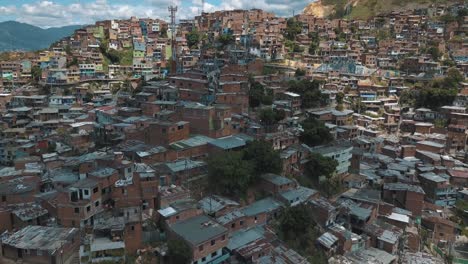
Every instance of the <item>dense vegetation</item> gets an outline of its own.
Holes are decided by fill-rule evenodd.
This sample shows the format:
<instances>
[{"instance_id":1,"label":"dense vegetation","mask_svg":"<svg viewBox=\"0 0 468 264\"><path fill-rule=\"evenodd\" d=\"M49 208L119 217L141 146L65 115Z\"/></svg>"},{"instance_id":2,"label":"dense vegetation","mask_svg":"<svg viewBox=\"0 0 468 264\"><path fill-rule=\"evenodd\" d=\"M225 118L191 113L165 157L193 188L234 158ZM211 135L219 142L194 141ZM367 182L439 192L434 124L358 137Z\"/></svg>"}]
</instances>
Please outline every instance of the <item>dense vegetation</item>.
<instances>
[{"instance_id":1,"label":"dense vegetation","mask_svg":"<svg viewBox=\"0 0 468 264\"><path fill-rule=\"evenodd\" d=\"M321 93L320 88L321 82L317 81L302 80L298 81L291 81L287 84L289 85L288 91L301 95L302 101L302 108L310 108L323 106L327 104L328 96Z\"/></svg>"},{"instance_id":2,"label":"dense vegetation","mask_svg":"<svg viewBox=\"0 0 468 264\"><path fill-rule=\"evenodd\" d=\"M319 154L311 154L305 168L305 175L307 178L308 185L320 191L324 196L329 197L341 193L342 189L342 186L339 178L335 177L334 173L338 165L337 161L331 158L323 156Z\"/></svg>"},{"instance_id":3,"label":"dense vegetation","mask_svg":"<svg viewBox=\"0 0 468 264\"><path fill-rule=\"evenodd\" d=\"M459 83L465 79L456 68L450 68L447 73L447 77L433 80L428 87L403 92L400 98L400 104L404 105L408 105L418 107L422 107L429 108L435 110L445 105L451 105L456 96L458 92Z\"/></svg>"},{"instance_id":4,"label":"dense vegetation","mask_svg":"<svg viewBox=\"0 0 468 264\"><path fill-rule=\"evenodd\" d=\"M28 24L12 21L0 22L0 51L15 50L27 50L32 51L47 48L52 44L60 39L70 35L77 29L78 29L82 26L68 26L57 28L52 28L44 29Z\"/></svg>"},{"instance_id":5,"label":"dense vegetation","mask_svg":"<svg viewBox=\"0 0 468 264\"><path fill-rule=\"evenodd\" d=\"M278 237L290 247L302 255L306 256L311 263L327 263L327 258L324 256L322 251L318 250L315 246L316 239L318 238L320 233L315 227L314 222L311 216L311 213L306 206L302 205L296 206L283 209L283 210L278 218L276 231L277 230Z\"/></svg>"},{"instance_id":6,"label":"dense vegetation","mask_svg":"<svg viewBox=\"0 0 468 264\"><path fill-rule=\"evenodd\" d=\"M310 146L316 146L329 143L333 140L333 136L331 135L329 130L322 121L315 119L317 118L309 117L301 123L303 130L304 130L299 137L300 141Z\"/></svg>"},{"instance_id":7,"label":"dense vegetation","mask_svg":"<svg viewBox=\"0 0 468 264\"><path fill-rule=\"evenodd\" d=\"M267 173L280 173L282 168L282 164L279 152L274 150L269 142L263 141L253 141L248 143L246 147L240 151L235 151L225 152L210 156L208 160L208 178L210 189L217 193L230 196L244 196L248 188L257 181L262 174Z\"/></svg>"},{"instance_id":8,"label":"dense vegetation","mask_svg":"<svg viewBox=\"0 0 468 264\"><path fill-rule=\"evenodd\" d=\"M192 254L190 249L189 247L184 241L180 240L169 240L168 243L168 262L171 264L181 264L190 263L192 258Z\"/></svg>"},{"instance_id":9,"label":"dense vegetation","mask_svg":"<svg viewBox=\"0 0 468 264\"><path fill-rule=\"evenodd\" d=\"M251 87L249 91L249 101L250 107L255 107L253 108L260 106L261 104L266 105L271 105L273 101L273 97L271 94L267 93L264 87L261 83L257 82L252 82Z\"/></svg>"}]
</instances>

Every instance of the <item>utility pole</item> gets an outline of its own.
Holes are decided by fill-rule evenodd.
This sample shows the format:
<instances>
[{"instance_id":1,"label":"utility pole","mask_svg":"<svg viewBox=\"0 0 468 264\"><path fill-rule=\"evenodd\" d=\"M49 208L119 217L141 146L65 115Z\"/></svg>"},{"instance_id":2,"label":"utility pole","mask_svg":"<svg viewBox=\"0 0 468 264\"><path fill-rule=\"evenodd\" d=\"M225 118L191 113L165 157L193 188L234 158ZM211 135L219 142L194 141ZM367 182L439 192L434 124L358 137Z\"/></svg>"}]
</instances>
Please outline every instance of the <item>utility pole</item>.
<instances>
[{"instance_id":1,"label":"utility pole","mask_svg":"<svg viewBox=\"0 0 468 264\"><path fill-rule=\"evenodd\" d=\"M171 23L170 28L171 26L171 46L172 56L171 69L171 73L176 73L177 69L177 56L176 37L176 33L175 35L176 27L176 13L178 9L177 6L170 6L169 5L168 10L170 13Z\"/></svg>"}]
</instances>

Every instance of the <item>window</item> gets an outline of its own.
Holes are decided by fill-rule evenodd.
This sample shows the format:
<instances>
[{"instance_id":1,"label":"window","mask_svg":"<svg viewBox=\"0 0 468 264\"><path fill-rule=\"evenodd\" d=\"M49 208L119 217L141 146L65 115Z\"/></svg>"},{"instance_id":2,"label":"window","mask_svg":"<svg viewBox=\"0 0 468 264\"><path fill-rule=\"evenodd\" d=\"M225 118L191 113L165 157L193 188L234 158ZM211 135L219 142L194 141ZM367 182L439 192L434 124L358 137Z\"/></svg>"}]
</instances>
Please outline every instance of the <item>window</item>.
<instances>
[{"instance_id":1,"label":"window","mask_svg":"<svg viewBox=\"0 0 468 264\"><path fill-rule=\"evenodd\" d=\"M164 128L162 128L162 134L166 134L166 129Z\"/></svg>"},{"instance_id":2,"label":"window","mask_svg":"<svg viewBox=\"0 0 468 264\"><path fill-rule=\"evenodd\" d=\"M257 215L256 217L255 215L254 220L257 221L258 219Z\"/></svg>"},{"instance_id":3,"label":"window","mask_svg":"<svg viewBox=\"0 0 468 264\"><path fill-rule=\"evenodd\" d=\"M97 201L95 203L95 207L99 207L100 203L101 202Z\"/></svg>"},{"instance_id":4,"label":"window","mask_svg":"<svg viewBox=\"0 0 468 264\"><path fill-rule=\"evenodd\" d=\"M135 230L135 226L132 225L131 228L132 232L133 231Z\"/></svg>"},{"instance_id":5,"label":"window","mask_svg":"<svg viewBox=\"0 0 468 264\"><path fill-rule=\"evenodd\" d=\"M225 240L226 236L227 235L223 235L221 239L223 242Z\"/></svg>"},{"instance_id":6,"label":"window","mask_svg":"<svg viewBox=\"0 0 468 264\"><path fill-rule=\"evenodd\" d=\"M178 130L180 130L184 128L184 125L179 125L178 128Z\"/></svg>"},{"instance_id":7,"label":"window","mask_svg":"<svg viewBox=\"0 0 468 264\"><path fill-rule=\"evenodd\" d=\"M216 256L217 255L217 251L216 251L212 253L211 256L212 258Z\"/></svg>"},{"instance_id":8,"label":"window","mask_svg":"<svg viewBox=\"0 0 468 264\"><path fill-rule=\"evenodd\" d=\"M235 223L232 223L231 226L231 228L235 228Z\"/></svg>"},{"instance_id":9,"label":"window","mask_svg":"<svg viewBox=\"0 0 468 264\"><path fill-rule=\"evenodd\" d=\"M203 257L202 260L202 262L205 262L206 261L206 257Z\"/></svg>"},{"instance_id":10,"label":"window","mask_svg":"<svg viewBox=\"0 0 468 264\"><path fill-rule=\"evenodd\" d=\"M98 191L98 187L96 187L93 189L93 193L97 193Z\"/></svg>"},{"instance_id":11,"label":"window","mask_svg":"<svg viewBox=\"0 0 468 264\"><path fill-rule=\"evenodd\" d=\"M87 189L84 190L84 195L89 195L89 190Z\"/></svg>"},{"instance_id":12,"label":"window","mask_svg":"<svg viewBox=\"0 0 468 264\"><path fill-rule=\"evenodd\" d=\"M200 245L199 247L199 251L203 251L204 249L203 245Z\"/></svg>"},{"instance_id":13,"label":"window","mask_svg":"<svg viewBox=\"0 0 468 264\"><path fill-rule=\"evenodd\" d=\"M179 219L179 215L177 215L176 217L177 221Z\"/></svg>"},{"instance_id":14,"label":"window","mask_svg":"<svg viewBox=\"0 0 468 264\"><path fill-rule=\"evenodd\" d=\"M211 240L211 244L212 246L215 245L216 241L215 240Z\"/></svg>"},{"instance_id":15,"label":"window","mask_svg":"<svg viewBox=\"0 0 468 264\"><path fill-rule=\"evenodd\" d=\"M76 213L80 213L78 212L80 211L78 207L76 207L75 209L74 207L74 212Z\"/></svg>"},{"instance_id":16,"label":"window","mask_svg":"<svg viewBox=\"0 0 468 264\"><path fill-rule=\"evenodd\" d=\"M240 226L241 226L245 223L244 222L242 219L240 222Z\"/></svg>"},{"instance_id":17,"label":"window","mask_svg":"<svg viewBox=\"0 0 468 264\"><path fill-rule=\"evenodd\" d=\"M87 212L89 212L91 208L92 207L88 206L86 208Z\"/></svg>"}]
</instances>

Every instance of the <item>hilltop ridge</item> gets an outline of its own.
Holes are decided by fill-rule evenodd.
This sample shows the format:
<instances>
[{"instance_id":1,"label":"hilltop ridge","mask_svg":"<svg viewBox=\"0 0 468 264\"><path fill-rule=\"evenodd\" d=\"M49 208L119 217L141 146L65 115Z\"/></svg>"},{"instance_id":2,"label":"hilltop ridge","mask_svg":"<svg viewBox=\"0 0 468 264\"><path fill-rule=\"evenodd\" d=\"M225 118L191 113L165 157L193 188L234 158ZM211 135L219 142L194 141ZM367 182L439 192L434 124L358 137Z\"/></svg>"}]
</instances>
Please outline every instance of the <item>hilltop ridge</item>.
<instances>
[{"instance_id":1,"label":"hilltop ridge","mask_svg":"<svg viewBox=\"0 0 468 264\"><path fill-rule=\"evenodd\" d=\"M15 50L32 51L47 48L54 42L70 35L77 29L81 28L83 26L76 25L45 29L28 24L14 21L8 21L4 22L0 22L0 52L5 51Z\"/></svg>"},{"instance_id":2,"label":"hilltop ridge","mask_svg":"<svg viewBox=\"0 0 468 264\"><path fill-rule=\"evenodd\" d=\"M304 14L310 14L319 17L340 18L347 17L355 19L367 19L378 14L389 13L395 11L407 10L426 7L432 4L441 4L459 2L455 0L388 0L384 1L376 0L319 0L311 3L304 8Z\"/></svg>"}]
</instances>

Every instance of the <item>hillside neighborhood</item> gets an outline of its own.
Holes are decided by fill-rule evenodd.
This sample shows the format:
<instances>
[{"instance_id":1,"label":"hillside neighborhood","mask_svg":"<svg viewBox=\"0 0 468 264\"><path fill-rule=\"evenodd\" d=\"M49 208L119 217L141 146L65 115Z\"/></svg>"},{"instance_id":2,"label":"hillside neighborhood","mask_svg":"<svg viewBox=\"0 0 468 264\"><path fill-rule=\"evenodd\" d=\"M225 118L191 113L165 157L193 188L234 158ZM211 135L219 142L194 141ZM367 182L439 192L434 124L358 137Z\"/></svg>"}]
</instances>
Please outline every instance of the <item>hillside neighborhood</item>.
<instances>
[{"instance_id":1,"label":"hillside neighborhood","mask_svg":"<svg viewBox=\"0 0 468 264\"><path fill-rule=\"evenodd\" d=\"M149 18L110 19L76 29L72 35L56 41L50 48L37 51L13 51L0 54L0 263L127 263L210 264L227 263L286 264L326 263L337 264L421 264L468 263L468 2L450 3L434 1L430 6L376 14L366 20L335 15L324 17L302 13L286 18L260 9L203 12L191 19L177 19L177 6L163 7L171 17L167 21Z\"/></svg>"}]
</instances>

